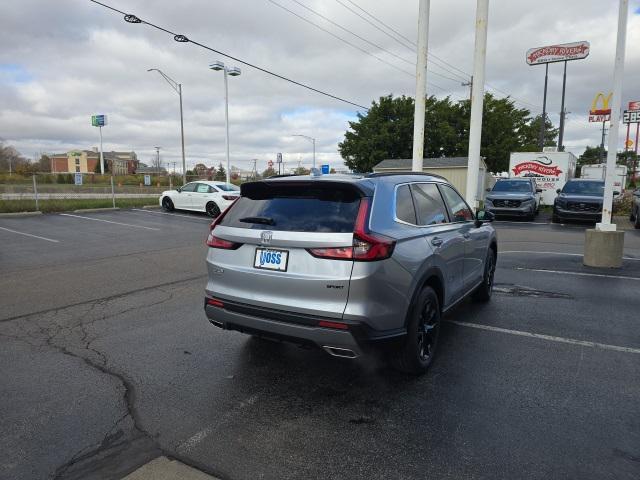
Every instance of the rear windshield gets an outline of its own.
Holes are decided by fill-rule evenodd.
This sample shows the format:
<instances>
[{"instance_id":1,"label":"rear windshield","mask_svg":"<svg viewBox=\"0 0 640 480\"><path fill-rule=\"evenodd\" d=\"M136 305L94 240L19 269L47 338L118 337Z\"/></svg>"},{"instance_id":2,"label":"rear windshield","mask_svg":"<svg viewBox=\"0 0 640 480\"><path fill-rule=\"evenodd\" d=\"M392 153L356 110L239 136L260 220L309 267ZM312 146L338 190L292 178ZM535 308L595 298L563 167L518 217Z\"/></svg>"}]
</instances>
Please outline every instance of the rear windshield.
<instances>
[{"instance_id":1,"label":"rear windshield","mask_svg":"<svg viewBox=\"0 0 640 480\"><path fill-rule=\"evenodd\" d=\"M251 229L284 231L348 233L353 231L360 203L360 197L354 192L343 190L290 188L285 191L280 191L262 198L254 199L244 196L237 201L221 221L219 225Z\"/></svg>"},{"instance_id":2,"label":"rear windshield","mask_svg":"<svg viewBox=\"0 0 640 480\"><path fill-rule=\"evenodd\" d=\"M495 192L523 192L523 193L532 191L531 183L523 181L516 181L500 180L494 185L493 190Z\"/></svg>"},{"instance_id":3,"label":"rear windshield","mask_svg":"<svg viewBox=\"0 0 640 480\"><path fill-rule=\"evenodd\" d=\"M563 193L584 195L589 196L603 196L604 192L604 182L592 182L572 181L566 183L563 189Z\"/></svg>"}]
</instances>

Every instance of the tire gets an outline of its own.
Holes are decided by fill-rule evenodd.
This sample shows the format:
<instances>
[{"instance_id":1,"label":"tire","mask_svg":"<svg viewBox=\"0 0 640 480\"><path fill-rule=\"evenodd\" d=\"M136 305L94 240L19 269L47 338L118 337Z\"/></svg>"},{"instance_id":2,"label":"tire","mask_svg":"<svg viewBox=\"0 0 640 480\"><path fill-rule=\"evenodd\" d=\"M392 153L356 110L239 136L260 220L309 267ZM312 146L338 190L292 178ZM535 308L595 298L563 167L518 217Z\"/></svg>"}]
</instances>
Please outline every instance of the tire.
<instances>
[{"instance_id":1,"label":"tire","mask_svg":"<svg viewBox=\"0 0 640 480\"><path fill-rule=\"evenodd\" d=\"M560 219L558 215L556 213L554 209L552 216L552 223L560 223Z\"/></svg>"},{"instance_id":2,"label":"tire","mask_svg":"<svg viewBox=\"0 0 640 480\"><path fill-rule=\"evenodd\" d=\"M491 299L493 288L494 279L496 264L496 256L493 249L489 249L485 263L485 269L482 284L477 288L473 294L473 299L480 302L487 302Z\"/></svg>"},{"instance_id":3,"label":"tire","mask_svg":"<svg viewBox=\"0 0 640 480\"><path fill-rule=\"evenodd\" d=\"M170 212L174 210L175 208L173 203L171 199L167 197L164 197L162 201L162 208L166 211Z\"/></svg>"},{"instance_id":4,"label":"tire","mask_svg":"<svg viewBox=\"0 0 640 480\"><path fill-rule=\"evenodd\" d=\"M634 219L634 228L636 229L640 229L640 209L636 209Z\"/></svg>"},{"instance_id":5,"label":"tire","mask_svg":"<svg viewBox=\"0 0 640 480\"><path fill-rule=\"evenodd\" d=\"M633 206L630 212L629 219L630 222L634 222L637 216L635 213Z\"/></svg>"},{"instance_id":6,"label":"tire","mask_svg":"<svg viewBox=\"0 0 640 480\"><path fill-rule=\"evenodd\" d=\"M210 217L215 218L219 216L221 212L219 206L214 202L208 202L206 205L206 212Z\"/></svg>"},{"instance_id":7,"label":"tire","mask_svg":"<svg viewBox=\"0 0 640 480\"><path fill-rule=\"evenodd\" d=\"M420 375L425 373L432 363L436 352L441 322L441 315L438 297L434 290L427 286L420 292L412 309L409 320L407 334L403 342L393 354L392 365L397 369L403 372L415 375Z\"/></svg>"}]
</instances>

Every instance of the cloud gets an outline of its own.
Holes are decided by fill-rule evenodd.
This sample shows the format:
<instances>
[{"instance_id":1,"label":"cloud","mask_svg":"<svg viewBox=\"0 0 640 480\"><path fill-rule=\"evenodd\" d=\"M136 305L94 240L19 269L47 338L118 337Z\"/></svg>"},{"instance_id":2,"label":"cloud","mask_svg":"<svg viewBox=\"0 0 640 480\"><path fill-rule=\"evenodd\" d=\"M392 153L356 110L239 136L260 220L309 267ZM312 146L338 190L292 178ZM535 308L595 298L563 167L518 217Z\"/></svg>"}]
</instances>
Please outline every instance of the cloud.
<instances>
[{"instance_id":1,"label":"cloud","mask_svg":"<svg viewBox=\"0 0 640 480\"><path fill-rule=\"evenodd\" d=\"M358 109L275 78L195 45L174 42L171 36L146 26L125 23L121 16L85 0L46 2L34 0L8 0L0 4L3 27L0 34L0 135L26 155L90 147L98 144L98 131L89 125L91 114L106 113L110 124L103 129L105 149L135 150L143 160L150 160L159 144L165 162L180 161L179 97L152 68L159 68L183 85L186 148L189 166L199 162L216 164L224 159L224 95L222 74L208 69L208 64L216 59L241 68L243 75L229 79L230 142L232 163L247 168L256 157L260 170L281 151L286 161L311 165L311 143L291 134L315 136L318 159L336 166L342 163L336 148ZM415 79L336 39L263 0L180 1L110 0L111 4L218 50L365 106L386 93L413 95ZM593 0L543 0L533 3L493 0L490 6L487 61L487 84L512 95L521 105L540 111L544 68L526 66L523 53L533 46L582 40L591 41L591 54L586 60L569 63L566 104L569 112L565 136L567 146L577 153L600 140L599 126L587 123L587 111L596 92L611 90L618 2ZM439 58L429 65L429 93L459 99L468 97L468 88L461 85L473 67L474 9L469 1L432 2L429 50ZM415 58L405 39L397 42L333 0L303 0L305 4L401 58ZM367 2L355 1L410 40L416 38L417 0ZM631 14L628 29L624 101L640 97L635 80L640 76L640 54L632 46L640 43L640 16ZM276 1L404 70L412 67L340 30L288 0ZM557 125L560 106L561 64L550 65L548 112ZM637 13L640 4L634 0L631 11Z\"/></svg>"}]
</instances>

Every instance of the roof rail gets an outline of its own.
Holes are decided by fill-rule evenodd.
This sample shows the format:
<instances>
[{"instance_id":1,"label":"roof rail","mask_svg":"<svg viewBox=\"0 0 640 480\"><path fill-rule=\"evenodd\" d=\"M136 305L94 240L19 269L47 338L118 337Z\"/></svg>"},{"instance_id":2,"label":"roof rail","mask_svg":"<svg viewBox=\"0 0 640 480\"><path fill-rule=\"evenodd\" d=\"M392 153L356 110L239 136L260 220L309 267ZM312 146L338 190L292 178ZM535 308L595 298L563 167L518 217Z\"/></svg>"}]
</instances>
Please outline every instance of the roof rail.
<instances>
[{"instance_id":1,"label":"roof rail","mask_svg":"<svg viewBox=\"0 0 640 480\"><path fill-rule=\"evenodd\" d=\"M407 172L378 172L365 174L365 178L372 178L390 176L406 176L411 175L428 176L442 179L448 181L446 178L438 174L423 172L413 172L409 171Z\"/></svg>"},{"instance_id":2,"label":"roof rail","mask_svg":"<svg viewBox=\"0 0 640 480\"><path fill-rule=\"evenodd\" d=\"M265 178L269 179L286 177L302 176L298 174L275 174L277 175L272 175L268 177Z\"/></svg>"}]
</instances>

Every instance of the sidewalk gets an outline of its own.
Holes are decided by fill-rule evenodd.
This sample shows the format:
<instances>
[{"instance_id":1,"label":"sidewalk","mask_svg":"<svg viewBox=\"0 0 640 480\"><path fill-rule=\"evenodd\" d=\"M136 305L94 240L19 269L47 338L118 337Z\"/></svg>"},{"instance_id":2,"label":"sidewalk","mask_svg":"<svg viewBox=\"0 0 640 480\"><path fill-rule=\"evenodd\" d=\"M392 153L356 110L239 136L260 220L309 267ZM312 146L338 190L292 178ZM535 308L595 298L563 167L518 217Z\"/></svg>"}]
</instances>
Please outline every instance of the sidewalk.
<instances>
[{"instance_id":1,"label":"sidewalk","mask_svg":"<svg viewBox=\"0 0 640 480\"><path fill-rule=\"evenodd\" d=\"M209 475L175 460L171 460L166 457L162 456L155 459L123 478L122 480L220 480Z\"/></svg>"}]
</instances>

